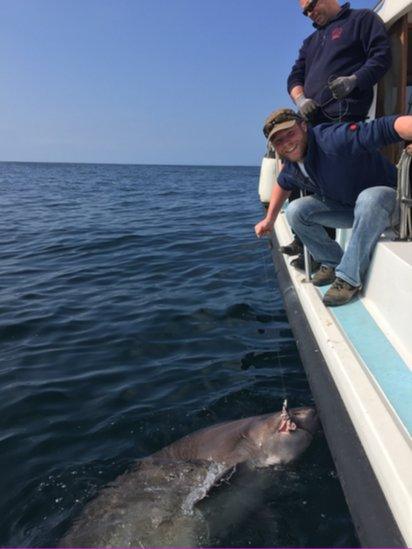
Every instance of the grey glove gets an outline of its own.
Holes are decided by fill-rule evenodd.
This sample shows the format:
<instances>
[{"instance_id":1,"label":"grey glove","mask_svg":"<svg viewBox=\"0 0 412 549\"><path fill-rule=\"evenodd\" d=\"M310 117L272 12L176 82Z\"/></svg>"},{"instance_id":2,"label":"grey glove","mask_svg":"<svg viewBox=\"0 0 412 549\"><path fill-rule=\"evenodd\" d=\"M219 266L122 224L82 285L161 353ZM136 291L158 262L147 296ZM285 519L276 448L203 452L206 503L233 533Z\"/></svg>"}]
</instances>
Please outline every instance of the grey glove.
<instances>
[{"instance_id":1,"label":"grey glove","mask_svg":"<svg viewBox=\"0 0 412 549\"><path fill-rule=\"evenodd\" d=\"M314 100L309 98L306 98L304 94L301 94L295 101L301 115L306 119L310 118L311 114L312 116L316 110L317 110L318 106Z\"/></svg>"},{"instance_id":2,"label":"grey glove","mask_svg":"<svg viewBox=\"0 0 412 549\"><path fill-rule=\"evenodd\" d=\"M333 80L329 84L329 88L331 91L334 98L338 100L342 99L351 93L357 84L357 79L355 75L344 77L338 77Z\"/></svg>"}]
</instances>

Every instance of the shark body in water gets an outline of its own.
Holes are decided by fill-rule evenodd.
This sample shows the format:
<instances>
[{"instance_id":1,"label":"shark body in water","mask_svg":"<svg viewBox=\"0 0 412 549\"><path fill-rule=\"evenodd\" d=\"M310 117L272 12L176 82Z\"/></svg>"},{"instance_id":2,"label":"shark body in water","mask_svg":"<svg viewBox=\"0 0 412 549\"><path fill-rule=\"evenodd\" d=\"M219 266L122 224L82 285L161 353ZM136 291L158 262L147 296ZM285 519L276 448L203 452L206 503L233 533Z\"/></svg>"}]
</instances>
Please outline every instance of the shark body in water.
<instances>
[{"instance_id":1,"label":"shark body in water","mask_svg":"<svg viewBox=\"0 0 412 549\"><path fill-rule=\"evenodd\" d=\"M202 429L184 437L146 458L139 460L132 470L120 476L85 507L82 513L59 543L59 547L192 547L207 544L208 534L207 523L195 506L221 478L239 464L246 463L255 467L265 467L277 464L287 464L299 457L310 444L319 425L316 411L310 407L296 408L289 411L285 405L281 412L226 422Z\"/></svg>"}]
</instances>

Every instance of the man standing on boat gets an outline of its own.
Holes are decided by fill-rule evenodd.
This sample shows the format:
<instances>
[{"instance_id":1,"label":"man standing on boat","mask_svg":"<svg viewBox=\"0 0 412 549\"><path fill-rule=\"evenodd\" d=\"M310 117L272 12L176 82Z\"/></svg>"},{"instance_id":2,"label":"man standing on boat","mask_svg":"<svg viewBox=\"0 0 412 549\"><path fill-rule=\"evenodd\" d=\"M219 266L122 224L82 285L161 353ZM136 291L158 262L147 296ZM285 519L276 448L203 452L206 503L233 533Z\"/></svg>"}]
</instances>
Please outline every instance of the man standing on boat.
<instances>
[{"instance_id":1,"label":"man standing on boat","mask_svg":"<svg viewBox=\"0 0 412 549\"><path fill-rule=\"evenodd\" d=\"M268 139L285 164L273 189L266 217L254 227L258 237L270 231L283 204L295 188L309 191L314 194L297 199L288 205L286 216L290 226L306 246L313 258L322 265L311 280L316 287L333 283L324 296L323 301L328 306L342 305L350 301L359 291L365 278L374 248L381 234L390 224L390 219L396 203L396 168L377 150L389 144L412 139L412 116L387 116L368 122L331 124L312 127L297 113L290 109L280 109L272 114L271 128ZM354 228L346 252L326 232L324 225L337 228Z\"/></svg>"},{"instance_id":2,"label":"man standing on boat","mask_svg":"<svg viewBox=\"0 0 412 549\"><path fill-rule=\"evenodd\" d=\"M303 14L311 19L316 30L305 39L287 81L288 92L298 108L301 115L313 125L347 121L356 122L366 119L373 97L373 86L384 76L391 64L391 55L389 39L383 21L372 11L367 9L353 10L347 2L341 7L337 0L298 0ZM302 245L296 237L289 245L281 248L281 252L291 255L301 254L290 264L299 268L303 267ZM298 194L292 193L290 200L298 198ZM329 235L334 236L333 230L329 230Z\"/></svg>"},{"instance_id":3,"label":"man standing on boat","mask_svg":"<svg viewBox=\"0 0 412 549\"><path fill-rule=\"evenodd\" d=\"M288 91L302 116L313 124L347 121L355 122L366 119L373 97L373 87L384 75L391 66L390 44L386 29L382 21L373 11L366 9L353 10L347 2L341 7L337 0L299 0L303 15L307 16L311 19L316 30L304 40L295 63L287 80Z\"/></svg>"}]
</instances>

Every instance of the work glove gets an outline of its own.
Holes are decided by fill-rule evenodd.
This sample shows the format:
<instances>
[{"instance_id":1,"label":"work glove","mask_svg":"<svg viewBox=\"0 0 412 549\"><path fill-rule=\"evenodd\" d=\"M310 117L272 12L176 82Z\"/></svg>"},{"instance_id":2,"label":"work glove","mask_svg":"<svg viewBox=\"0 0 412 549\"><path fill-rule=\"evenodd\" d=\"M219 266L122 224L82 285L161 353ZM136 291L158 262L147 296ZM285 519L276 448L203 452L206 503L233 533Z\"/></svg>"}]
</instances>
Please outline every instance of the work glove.
<instances>
[{"instance_id":1,"label":"work glove","mask_svg":"<svg viewBox=\"0 0 412 549\"><path fill-rule=\"evenodd\" d=\"M314 100L309 98L306 98L304 93L296 98L295 103L297 106L301 115L307 120L314 114L318 107L318 106Z\"/></svg>"},{"instance_id":2,"label":"work glove","mask_svg":"<svg viewBox=\"0 0 412 549\"><path fill-rule=\"evenodd\" d=\"M357 79L355 75L350 76L338 77L333 80L329 83L329 89L331 90L332 94L335 99L340 100L344 98L351 93L357 84Z\"/></svg>"}]
</instances>

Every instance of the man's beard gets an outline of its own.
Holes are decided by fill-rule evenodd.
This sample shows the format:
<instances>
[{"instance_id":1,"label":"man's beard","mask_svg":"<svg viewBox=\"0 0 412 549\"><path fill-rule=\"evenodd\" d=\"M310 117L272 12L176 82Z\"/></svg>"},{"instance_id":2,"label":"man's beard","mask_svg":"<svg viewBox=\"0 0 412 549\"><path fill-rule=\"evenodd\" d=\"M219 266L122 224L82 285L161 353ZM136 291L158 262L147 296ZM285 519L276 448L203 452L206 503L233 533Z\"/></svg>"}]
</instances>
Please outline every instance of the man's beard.
<instances>
[{"instance_id":1,"label":"man's beard","mask_svg":"<svg viewBox=\"0 0 412 549\"><path fill-rule=\"evenodd\" d=\"M307 154L308 147L307 143L306 145L302 151L300 156L299 159L293 160L289 159L288 157L279 153L278 153L280 160L284 163L285 161L294 162L303 162Z\"/></svg>"}]
</instances>

